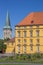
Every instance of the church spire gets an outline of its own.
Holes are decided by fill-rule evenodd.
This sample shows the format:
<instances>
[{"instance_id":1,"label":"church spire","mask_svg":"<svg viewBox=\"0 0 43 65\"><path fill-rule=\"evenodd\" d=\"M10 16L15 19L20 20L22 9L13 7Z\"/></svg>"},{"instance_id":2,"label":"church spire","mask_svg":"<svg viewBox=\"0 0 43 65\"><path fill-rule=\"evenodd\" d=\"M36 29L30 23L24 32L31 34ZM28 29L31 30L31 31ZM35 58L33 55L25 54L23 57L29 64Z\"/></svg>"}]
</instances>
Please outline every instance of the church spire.
<instances>
[{"instance_id":1,"label":"church spire","mask_svg":"<svg viewBox=\"0 0 43 65\"><path fill-rule=\"evenodd\" d=\"M10 22L10 19L8 11L7 10L7 14L5 24L4 29L3 27L4 39L10 38L9 39L13 38L12 37L12 30Z\"/></svg>"},{"instance_id":2,"label":"church spire","mask_svg":"<svg viewBox=\"0 0 43 65\"><path fill-rule=\"evenodd\" d=\"M8 11L7 10L6 20L5 24L4 29L7 28L7 29L11 29L10 19Z\"/></svg>"},{"instance_id":3,"label":"church spire","mask_svg":"<svg viewBox=\"0 0 43 65\"><path fill-rule=\"evenodd\" d=\"M10 19L8 11L7 10L6 22L5 26L6 25L7 26L11 26L10 23Z\"/></svg>"}]
</instances>

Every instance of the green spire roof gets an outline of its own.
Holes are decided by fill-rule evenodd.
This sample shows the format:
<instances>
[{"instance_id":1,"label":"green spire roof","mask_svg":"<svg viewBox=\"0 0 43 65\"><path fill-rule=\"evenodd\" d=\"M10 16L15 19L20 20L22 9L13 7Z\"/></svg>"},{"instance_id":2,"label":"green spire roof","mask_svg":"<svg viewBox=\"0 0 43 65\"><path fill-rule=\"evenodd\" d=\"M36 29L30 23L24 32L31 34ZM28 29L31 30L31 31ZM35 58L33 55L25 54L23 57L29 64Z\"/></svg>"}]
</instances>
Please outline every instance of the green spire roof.
<instances>
[{"instance_id":1,"label":"green spire roof","mask_svg":"<svg viewBox=\"0 0 43 65\"><path fill-rule=\"evenodd\" d=\"M6 22L6 26L11 26L10 23L9 13L7 11Z\"/></svg>"},{"instance_id":2,"label":"green spire roof","mask_svg":"<svg viewBox=\"0 0 43 65\"><path fill-rule=\"evenodd\" d=\"M8 11L7 13L6 20L4 28L4 29L8 28L6 29L11 29L10 19Z\"/></svg>"}]
</instances>

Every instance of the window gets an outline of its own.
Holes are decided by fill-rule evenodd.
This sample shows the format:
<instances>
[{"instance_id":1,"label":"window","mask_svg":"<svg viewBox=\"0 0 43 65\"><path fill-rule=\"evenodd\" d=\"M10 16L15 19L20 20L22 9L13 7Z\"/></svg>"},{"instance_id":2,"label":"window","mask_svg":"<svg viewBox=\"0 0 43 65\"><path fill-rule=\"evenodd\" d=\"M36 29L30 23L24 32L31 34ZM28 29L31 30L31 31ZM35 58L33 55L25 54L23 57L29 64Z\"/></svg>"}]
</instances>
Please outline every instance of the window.
<instances>
[{"instance_id":1,"label":"window","mask_svg":"<svg viewBox=\"0 0 43 65\"><path fill-rule=\"evenodd\" d=\"M37 47L37 52L39 52L40 51L39 46L40 48L39 39L37 39L37 45L36 43Z\"/></svg>"},{"instance_id":2,"label":"window","mask_svg":"<svg viewBox=\"0 0 43 65\"><path fill-rule=\"evenodd\" d=\"M26 53L26 46L24 46L24 53Z\"/></svg>"},{"instance_id":3,"label":"window","mask_svg":"<svg viewBox=\"0 0 43 65\"><path fill-rule=\"evenodd\" d=\"M30 44L34 43L33 42L32 38L31 40L30 38Z\"/></svg>"},{"instance_id":4,"label":"window","mask_svg":"<svg viewBox=\"0 0 43 65\"><path fill-rule=\"evenodd\" d=\"M33 45L30 45L30 50L33 51Z\"/></svg>"},{"instance_id":5,"label":"window","mask_svg":"<svg viewBox=\"0 0 43 65\"><path fill-rule=\"evenodd\" d=\"M40 52L40 48L38 47L41 47L37 45L37 52Z\"/></svg>"},{"instance_id":6,"label":"window","mask_svg":"<svg viewBox=\"0 0 43 65\"><path fill-rule=\"evenodd\" d=\"M37 25L37 28L39 28L39 25Z\"/></svg>"},{"instance_id":7,"label":"window","mask_svg":"<svg viewBox=\"0 0 43 65\"><path fill-rule=\"evenodd\" d=\"M18 53L20 53L20 46L18 46Z\"/></svg>"},{"instance_id":8,"label":"window","mask_svg":"<svg viewBox=\"0 0 43 65\"><path fill-rule=\"evenodd\" d=\"M36 30L36 33L38 37L39 35L39 30Z\"/></svg>"},{"instance_id":9,"label":"window","mask_svg":"<svg viewBox=\"0 0 43 65\"><path fill-rule=\"evenodd\" d=\"M18 37L20 37L20 31L18 31Z\"/></svg>"},{"instance_id":10,"label":"window","mask_svg":"<svg viewBox=\"0 0 43 65\"><path fill-rule=\"evenodd\" d=\"M7 35L7 31L5 34Z\"/></svg>"},{"instance_id":11,"label":"window","mask_svg":"<svg viewBox=\"0 0 43 65\"><path fill-rule=\"evenodd\" d=\"M32 28L32 25L29 27Z\"/></svg>"},{"instance_id":12,"label":"window","mask_svg":"<svg viewBox=\"0 0 43 65\"><path fill-rule=\"evenodd\" d=\"M33 51L33 39L30 39L30 50Z\"/></svg>"},{"instance_id":13,"label":"window","mask_svg":"<svg viewBox=\"0 0 43 65\"><path fill-rule=\"evenodd\" d=\"M24 44L26 44L26 39L24 39Z\"/></svg>"},{"instance_id":14,"label":"window","mask_svg":"<svg viewBox=\"0 0 43 65\"><path fill-rule=\"evenodd\" d=\"M35 23L33 22L35 21L31 21L31 24Z\"/></svg>"},{"instance_id":15,"label":"window","mask_svg":"<svg viewBox=\"0 0 43 65\"><path fill-rule=\"evenodd\" d=\"M10 39L12 37L10 33Z\"/></svg>"},{"instance_id":16,"label":"window","mask_svg":"<svg viewBox=\"0 0 43 65\"><path fill-rule=\"evenodd\" d=\"M39 39L37 39L37 44L39 44Z\"/></svg>"},{"instance_id":17,"label":"window","mask_svg":"<svg viewBox=\"0 0 43 65\"><path fill-rule=\"evenodd\" d=\"M20 29L20 26L17 28Z\"/></svg>"},{"instance_id":18,"label":"window","mask_svg":"<svg viewBox=\"0 0 43 65\"><path fill-rule=\"evenodd\" d=\"M18 44L20 44L20 39L18 39Z\"/></svg>"},{"instance_id":19,"label":"window","mask_svg":"<svg viewBox=\"0 0 43 65\"><path fill-rule=\"evenodd\" d=\"M26 31L24 31L24 37L26 37Z\"/></svg>"},{"instance_id":20,"label":"window","mask_svg":"<svg viewBox=\"0 0 43 65\"><path fill-rule=\"evenodd\" d=\"M30 37L34 36L33 35L33 30L30 30Z\"/></svg>"},{"instance_id":21,"label":"window","mask_svg":"<svg viewBox=\"0 0 43 65\"><path fill-rule=\"evenodd\" d=\"M26 29L26 26L24 26L24 29Z\"/></svg>"}]
</instances>

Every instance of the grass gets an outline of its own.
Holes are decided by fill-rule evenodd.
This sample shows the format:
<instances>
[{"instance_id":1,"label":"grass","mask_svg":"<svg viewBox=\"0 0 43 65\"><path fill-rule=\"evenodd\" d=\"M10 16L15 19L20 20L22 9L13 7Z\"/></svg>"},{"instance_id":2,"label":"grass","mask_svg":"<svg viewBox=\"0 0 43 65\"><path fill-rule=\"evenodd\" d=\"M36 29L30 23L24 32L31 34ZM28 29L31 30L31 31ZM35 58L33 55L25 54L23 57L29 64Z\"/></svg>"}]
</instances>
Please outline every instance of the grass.
<instances>
[{"instance_id":1,"label":"grass","mask_svg":"<svg viewBox=\"0 0 43 65\"><path fill-rule=\"evenodd\" d=\"M24 64L0 64L1 65L26 65ZM30 64L25 64L28 65Z\"/></svg>"},{"instance_id":2,"label":"grass","mask_svg":"<svg viewBox=\"0 0 43 65\"><path fill-rule=\"evenodd\" d=\"M25 65L25 64L0 64L1 65ZM29 65L27 63L26 65Z\"/></svg>"},{"instance_id":3,"label":"grass","mask_svg":"<svg viewBox=\"0 0 43 65\"><path fill-rule=\"evenodd\" d=\"M43 58L34 60L30 61L32 60L25 60L15 59L11 57L7 57L3 58L0 58L0 62L9 62L13 63L14 62L26 63L39 63L43 64ZM15 65L14 63L13 65ZM22 63L21 65L23 65ZM1 65L2 65L2 64L1 63ZM12 65L13 64L11 64L11 65Z\"/></svg>"}]
</instances>

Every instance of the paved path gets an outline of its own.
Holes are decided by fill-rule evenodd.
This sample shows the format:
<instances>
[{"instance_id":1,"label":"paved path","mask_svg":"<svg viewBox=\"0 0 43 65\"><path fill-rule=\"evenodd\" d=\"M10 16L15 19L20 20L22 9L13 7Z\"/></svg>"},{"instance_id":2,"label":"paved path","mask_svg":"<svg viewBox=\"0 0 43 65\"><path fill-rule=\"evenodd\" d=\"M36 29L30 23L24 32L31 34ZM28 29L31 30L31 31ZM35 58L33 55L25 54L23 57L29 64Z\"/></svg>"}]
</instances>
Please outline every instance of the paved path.
<instances>
[{"instance_id":1,"label":"paved path","mask_svg":"<svg viewBox=\"0 0 43 65\"><path fill-rule=\"evenodd\" d=\"M0 63L1 64L13 64L11 65L16 64L20 64L23 65L21 64L28 65L43 65L43 64L33 63Z\"/></svg>"}]
</instances>

